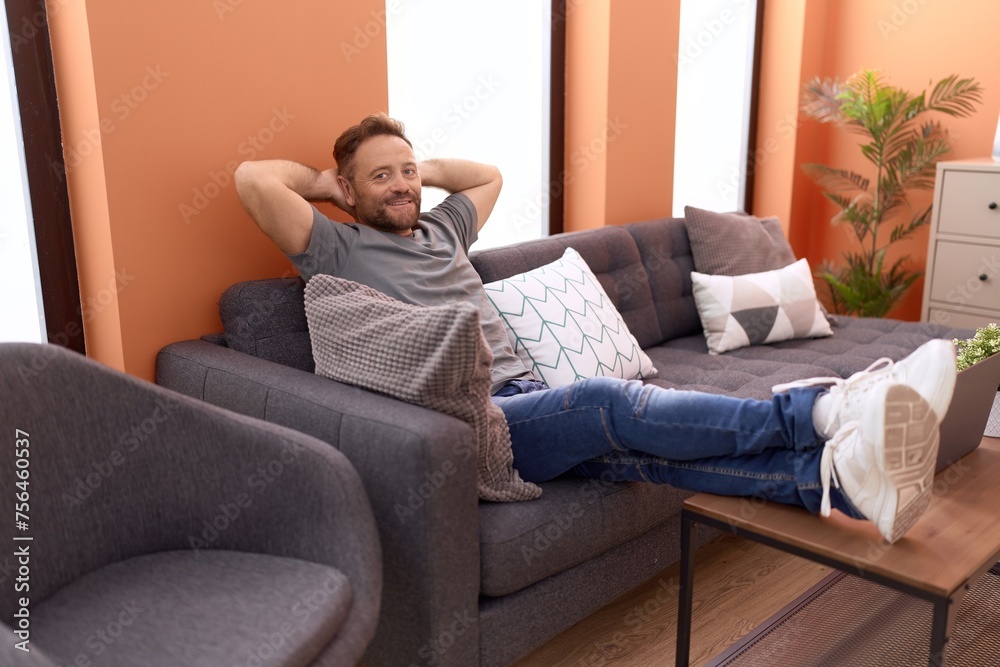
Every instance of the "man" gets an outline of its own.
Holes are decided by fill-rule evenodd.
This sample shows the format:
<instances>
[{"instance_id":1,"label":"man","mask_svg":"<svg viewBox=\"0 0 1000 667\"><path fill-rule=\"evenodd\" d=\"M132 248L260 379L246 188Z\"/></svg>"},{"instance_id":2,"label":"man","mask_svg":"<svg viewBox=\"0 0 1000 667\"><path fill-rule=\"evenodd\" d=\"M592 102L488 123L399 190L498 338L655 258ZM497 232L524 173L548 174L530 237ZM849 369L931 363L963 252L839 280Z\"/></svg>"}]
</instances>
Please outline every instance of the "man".
<instances>
[{"instance_id":1,"label":"man","mask_svg":"<svg viewBox=\"0 0 1000 667\"><path fill-rule=\"evenodd\" d=\"M893 543L916 521L929 502L938 443L938 425L950 402L955 382L955 351L949 340L930 341L900 363L886 361L847 379L815 378L776 388L771 401L746 400L694 392L667 390L635 381L590 377L567 387L549 388L535 378L513 352L504 328L466 254L492 210L501 189L502 177L495 167L462 160L430 160L418 164L401 124L383 115L373 115L341 134L334 147L335 167L322 172L293 162L274 160L242 163L235 174L240 201L258 226L298 267L304 280L323 272L365 284L404 302L430 306L460 298L479 306L484 334L494 354L492 395L509 423L515 467L525 481L542 482L566 473L653 482L730 495L759 495L828 515L833 506L852 517L872 520L886 540ZM421 186L439 187L452 194L430 212L420 214ZM333 223L309 202L330 202L355 218L356 223Z\"/></svg>"}]
</instances>

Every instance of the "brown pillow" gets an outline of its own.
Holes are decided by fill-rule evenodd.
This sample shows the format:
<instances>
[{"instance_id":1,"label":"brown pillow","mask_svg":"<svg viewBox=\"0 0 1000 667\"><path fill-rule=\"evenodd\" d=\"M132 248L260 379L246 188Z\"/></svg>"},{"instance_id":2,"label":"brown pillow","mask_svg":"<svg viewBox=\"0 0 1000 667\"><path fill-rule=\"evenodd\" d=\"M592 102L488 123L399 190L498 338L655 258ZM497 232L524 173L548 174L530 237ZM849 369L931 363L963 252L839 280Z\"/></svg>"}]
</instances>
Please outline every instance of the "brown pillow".
<instances>
[{"instance_id":1,"label":"brown pillow","mask_svg":"<svg viewBox=\"0 0 1000 667\"><path fill-rule=\"evenodd\" d=\"M433 307L422 307L400 302L365 285L321 273L311 278L304 289L304 303L316 373L335 380L372 390L462 419L471 425L475 434L479 497L485 500L504 502L528 500L541 496L541 487L523 480L514 467L508 426L502 411L490 398L492 352L483 335L477 307L465 302L453 302Z\"/></svg>"},{"instance_id":2,"label":"brown pillow","mask_svg":"<svg viewBox=\"0 0 1000 667\"><path fill-rule=\"evenodd\" d=\"M721 213L685 206L686 227L691 246L695 269L700 273L712 275L737 276L783 268L793 263L796 259L776 217L762 219L749 215L734 213Z\"/></svg>"}]
</instances>

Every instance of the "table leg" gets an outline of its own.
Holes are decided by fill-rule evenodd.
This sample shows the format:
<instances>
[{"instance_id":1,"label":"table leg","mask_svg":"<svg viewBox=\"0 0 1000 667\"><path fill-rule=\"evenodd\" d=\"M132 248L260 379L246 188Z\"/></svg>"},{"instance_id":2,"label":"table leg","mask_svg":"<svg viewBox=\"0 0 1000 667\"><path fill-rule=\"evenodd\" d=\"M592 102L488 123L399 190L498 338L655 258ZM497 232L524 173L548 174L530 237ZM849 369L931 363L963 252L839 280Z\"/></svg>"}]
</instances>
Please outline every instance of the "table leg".
<instances>
[{"instance_id":1,"label":"table leg","mask_svg":"<svg viewBox=\"0 0 1000 667\"><path fill-rule=\"evenodd\" d=\"M678 620L676 646L676 667L687 667L689 659L692 613L694 573L694 536L695 526L686 510L682 510L681 517L681 557L678 608Z\"/></svg>"},{"instance_id":2,"label":"table leg","mask_svg":"<svg viewBox=\"0 0 1000 667\"><path fill-rule=\"evenodd\" d=\"M967 583L956 591L948 598L941 599L934 601L933 613L930 660L928 664L934 667L943 667L946 663L947 644L953 631L958 611L971 585Z\"/></svg>"},{"instance_id":3,"label":"table leg","mask_svg":"<svg viewBox=\"0 0 1000 667\"><path fill-rule=\"evenodd\" d=\"M948 639L948 617L951 607L950 600L946 599L934 601L931 637L931 649L928 663L929 667L942 667L945 663L945 650Z\"/></svg>"}]
</instances>

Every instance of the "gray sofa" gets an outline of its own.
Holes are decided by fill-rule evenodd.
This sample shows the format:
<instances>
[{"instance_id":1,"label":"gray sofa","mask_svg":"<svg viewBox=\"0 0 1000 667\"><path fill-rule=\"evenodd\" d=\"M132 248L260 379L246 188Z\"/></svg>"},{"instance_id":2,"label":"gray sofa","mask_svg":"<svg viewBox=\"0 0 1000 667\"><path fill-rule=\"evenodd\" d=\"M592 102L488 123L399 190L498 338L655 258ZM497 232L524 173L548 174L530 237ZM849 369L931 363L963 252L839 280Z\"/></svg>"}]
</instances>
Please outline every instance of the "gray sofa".
<instances>
[{"instance_id":1,"label":"gray sofa","mask_svg":"<svg viewBox=\"0 0 1000 667\"><path fill-rule=\"evenodd\" d=\"M365 659L365 665L509 665L630 589L656 575L679 558L679 509L688 492L670 487L566 477L544 484L541 499L502 505L477 501L471 429L464 422L314 375L302 299L302 281L294 278L245 282L230 288L219 301L225 332L166 346L157 359L157 382L215 404L307 432L340 449L358 469L374 506L383 546L385 587L379 627ZM694 263L684 219L663 219L556 236L472 254L473 263L487 283L554 261L571 245L583 256L660 372L655 385L759 398L770 397L772 385L801 378L834 374L845 377L883 356L899 359L930 338L966 337L968 331L902 321L838 318L831 337L748 347L717 356L709 355L692 293L691 275Z\"/></svg>"}]
</instances>

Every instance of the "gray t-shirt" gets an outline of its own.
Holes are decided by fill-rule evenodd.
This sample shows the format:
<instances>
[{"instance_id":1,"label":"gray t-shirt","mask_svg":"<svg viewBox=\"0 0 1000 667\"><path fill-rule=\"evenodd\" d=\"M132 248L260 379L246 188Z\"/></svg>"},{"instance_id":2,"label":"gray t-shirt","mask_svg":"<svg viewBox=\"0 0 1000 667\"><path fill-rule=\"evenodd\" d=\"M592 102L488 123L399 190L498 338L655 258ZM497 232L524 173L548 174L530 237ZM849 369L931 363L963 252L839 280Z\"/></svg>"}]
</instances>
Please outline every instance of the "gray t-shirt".
<instances>
[{"instance_id":1,"label":"gray t-shirt","mask_svg":"<svg viewBox=\"0 0 1000 667\"><path fill-rule=\"evenodd\" d=\"M532 374L515 354L508 338L504 324L486 296L481 279L468 259L467 250L478 236L476 211L470 200L463 194L455 193L429 212L422 213L412 235L408 237L381 231L356 223L333 222L314 207L312 237L304 254L288 255L306 282L315 274L329 274L364 284L401 301L417 305L432 306L456 300L465 300L478 306L484 335L493 352L492 393L497 391L510 379L532 379Z\"/></svg>"}]
</instances>

